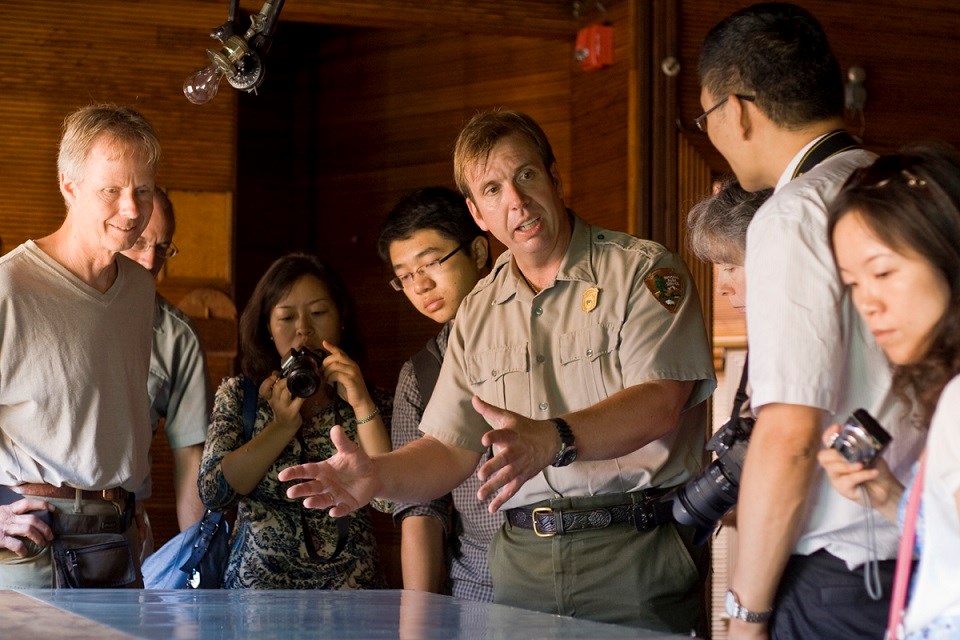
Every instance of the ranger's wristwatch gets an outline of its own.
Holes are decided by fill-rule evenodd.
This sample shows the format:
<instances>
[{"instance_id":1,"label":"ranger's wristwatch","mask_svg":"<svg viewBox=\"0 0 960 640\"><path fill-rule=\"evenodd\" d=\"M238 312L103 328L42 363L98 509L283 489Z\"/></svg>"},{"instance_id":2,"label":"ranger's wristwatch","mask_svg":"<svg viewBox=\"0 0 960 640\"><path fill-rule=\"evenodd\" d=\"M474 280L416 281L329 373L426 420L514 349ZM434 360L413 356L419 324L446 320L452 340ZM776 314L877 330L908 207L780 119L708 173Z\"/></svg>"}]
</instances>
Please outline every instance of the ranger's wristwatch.
<instances>
[{"instance_id":1,"label":"ranger's wristwatch","mask_svg":"<svg viewBox=\"0 0 960 640\"><path fill-rule=\"evenodd\" d=\"M762 612L754 612L749 610L741 605L736 595L731 589L726 592L725 607L726 613L733 618L750 623L765 623L771 619L773 612L773 608Z\"/></svg>"},{"instance_id":2,"label":"ranger's wristwatch","mask_svg":"<svg viewBox=\"0 0 960 640\"><path fill-rule=\"evenodd\" d=\"M574 437L568 424L562 418L550 418L551 422L553 422L556 427L561 439L561 446L552 465L554 467L563 467L572 463L577 458L577 449L574 443Z\"/></svg>"}]
</instances>

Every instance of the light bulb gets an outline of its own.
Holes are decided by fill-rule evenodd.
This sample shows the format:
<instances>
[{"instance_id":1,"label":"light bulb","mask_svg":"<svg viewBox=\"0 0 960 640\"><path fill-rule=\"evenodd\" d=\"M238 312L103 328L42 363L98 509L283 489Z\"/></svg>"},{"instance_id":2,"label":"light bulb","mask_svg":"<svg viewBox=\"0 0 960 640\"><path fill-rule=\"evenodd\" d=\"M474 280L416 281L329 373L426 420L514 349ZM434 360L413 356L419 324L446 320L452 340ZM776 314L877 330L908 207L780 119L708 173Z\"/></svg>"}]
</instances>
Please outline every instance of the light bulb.
<instances>
[{"instance_id":1,"label":"light bulb","mask_svg":"<svg viewBox=\"0 0 960 640\"><path fill-rule=\"evenodd\" d=\"M183 86L183 92L186 98L191 102L195 104L204 104L211 100L216 96L220 82L224 74L216 64L212 64L199 70L187 77Z\"/></svg>"}]
</instances>

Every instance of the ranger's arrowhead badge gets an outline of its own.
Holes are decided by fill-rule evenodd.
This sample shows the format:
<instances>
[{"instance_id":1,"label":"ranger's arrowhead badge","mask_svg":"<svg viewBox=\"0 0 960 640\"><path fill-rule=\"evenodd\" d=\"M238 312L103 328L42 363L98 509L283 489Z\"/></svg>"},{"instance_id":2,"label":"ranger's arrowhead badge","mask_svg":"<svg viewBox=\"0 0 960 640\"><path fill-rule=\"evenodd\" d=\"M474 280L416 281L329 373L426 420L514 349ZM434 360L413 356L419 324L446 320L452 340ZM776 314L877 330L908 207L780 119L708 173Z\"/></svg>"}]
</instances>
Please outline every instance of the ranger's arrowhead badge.
<instances>
[{"instance_id":1,"label":"ranger's arrowhead badge","mask_svg":"<svg viewBox=\"0 0 960 640\"><path fill-rule=\"evenodd\" d=\"M671 313L676 313L682 301L685 291L685 283L680 274L671 269L663 268L652 272L645 280L646 286L658 302Z\"/></svg>"}]
</instances>

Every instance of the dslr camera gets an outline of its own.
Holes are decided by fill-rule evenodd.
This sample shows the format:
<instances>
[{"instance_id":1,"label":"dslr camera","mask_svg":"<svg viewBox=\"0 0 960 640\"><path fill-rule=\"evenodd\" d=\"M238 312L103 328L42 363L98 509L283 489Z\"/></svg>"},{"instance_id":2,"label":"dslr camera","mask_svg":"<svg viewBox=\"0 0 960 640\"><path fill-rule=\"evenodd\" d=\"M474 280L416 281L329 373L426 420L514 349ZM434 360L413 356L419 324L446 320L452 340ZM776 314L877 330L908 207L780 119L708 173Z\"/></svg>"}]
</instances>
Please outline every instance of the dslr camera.
<instances>
[{"instance_id":1,"label":"dslr camera","mask_svg":"<svg viewBox=\"0 0 960 640\"><path fill-rule=\"evenodd\" d=\"M706 449L717 453L717 458L709 464L701 475L663 497L662 501L672 502L672 518L679 523L696 527L695 544L702 544L709 536L722 516L738 502L739 484L748 444L755 422L750 416L729 419L709 440Z\"/></svg>"},{"instance_id":2,"label":"dslr camera","mask_svg":"<svg viewBox=\"0 0 960 640\"><path fill-rule=\"evenodd\" d=\"M839 432L832 435L827 446L840 452L847 461L852 463L861 462L866 467L872 466L876 458L886 447L892 439L889 433L864 409L857 409L842 426Z\"/></svg>"},{"instance_id":3,"label":"dslr camera","mask_svg":"<svg viewBox=\"0 0 960 640\"><path fill-rule=\"evenodd\" d=\"M705 449L716 452L718 458L711 462L700 476L664 496L661 500L671 503L671 515L676 522L696 527L694 542L698 544L705 542L722 516L726 514L737 502L741 475L750 436L755 422L754 418L741 417L727 421L713 436ZM890 442L891 437L865 409L857 409L846 421L839 432L832 437L829 446L837 450L850 462L862 462L868 467Z\"/></svg>"},{"instance_id":4,"label":"dslr camera","mask_svg":"<svg viewBox=\"0 0 960 640\"><path fill-rule=\"evenodd\" d=\"M314 351L306 347L298 349L291 349L289 354L282 364L280 378L286 379L287 387L293 397L307 398L315 394L323 380L322 371L322 361L329 354L323 350Z\"/></svg>"}]
</instances>

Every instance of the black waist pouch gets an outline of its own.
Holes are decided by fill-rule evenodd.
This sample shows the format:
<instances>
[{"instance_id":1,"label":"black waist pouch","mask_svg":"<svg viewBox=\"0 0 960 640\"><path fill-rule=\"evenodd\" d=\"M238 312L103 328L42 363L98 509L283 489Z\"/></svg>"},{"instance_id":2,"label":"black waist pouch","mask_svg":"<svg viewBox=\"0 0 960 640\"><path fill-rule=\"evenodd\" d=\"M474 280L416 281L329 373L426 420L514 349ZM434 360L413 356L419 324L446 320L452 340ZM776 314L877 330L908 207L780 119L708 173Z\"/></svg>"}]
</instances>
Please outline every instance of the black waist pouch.
<instances>
[{"instance_id":1,"label":"black waist pouch","mask_svg":"<svg viewBox=\"0 0 960 640\"><path fill-rule=\"evenodd\" d=\"M106 588L139 587L141 583L136 572L134 559L128 540L122 533L99 533L97 534L67 534L56 537L52 543L52 560L54 567L54 588Z\"/></svg>"}]
</instances>

